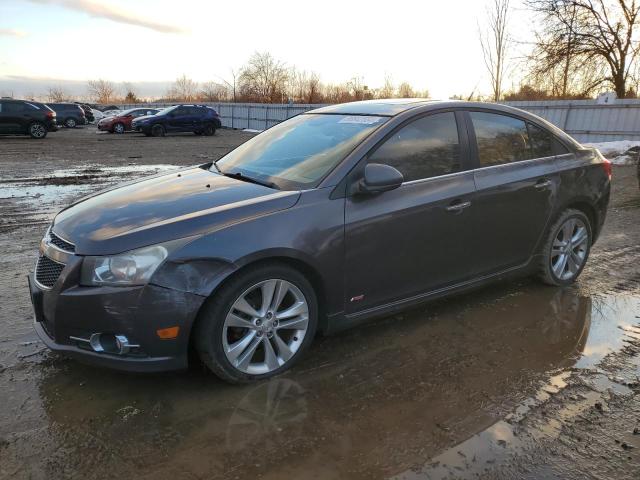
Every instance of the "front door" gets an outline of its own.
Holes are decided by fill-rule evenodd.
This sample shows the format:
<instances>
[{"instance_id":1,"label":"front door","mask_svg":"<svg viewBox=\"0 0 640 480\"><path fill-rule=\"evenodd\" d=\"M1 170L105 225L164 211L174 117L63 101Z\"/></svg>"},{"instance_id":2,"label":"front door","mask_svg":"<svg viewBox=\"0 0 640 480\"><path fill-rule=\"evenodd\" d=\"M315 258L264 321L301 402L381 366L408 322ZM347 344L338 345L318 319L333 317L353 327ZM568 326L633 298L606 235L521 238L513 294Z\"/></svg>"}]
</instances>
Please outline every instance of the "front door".
<instances>
[{"instance_id":1,"label":"front door","mask_svg":"<svg viewBox=\"0 0 640 480\"><path fill-rule=\"evenodd\" d=\"M463 281L469 277L473 267L474 180L472 171L465 171L467 160L466 140L462 115L449 111L421 117L399 128L370 154L366 160L370 163L383 163L393 166L403 173L405 181L399 188L382 194L349 196L346 201L345 222L346 255L345 262L346 312L351 313L369 309L419 295Z\"/></svg>"}]
</instances>

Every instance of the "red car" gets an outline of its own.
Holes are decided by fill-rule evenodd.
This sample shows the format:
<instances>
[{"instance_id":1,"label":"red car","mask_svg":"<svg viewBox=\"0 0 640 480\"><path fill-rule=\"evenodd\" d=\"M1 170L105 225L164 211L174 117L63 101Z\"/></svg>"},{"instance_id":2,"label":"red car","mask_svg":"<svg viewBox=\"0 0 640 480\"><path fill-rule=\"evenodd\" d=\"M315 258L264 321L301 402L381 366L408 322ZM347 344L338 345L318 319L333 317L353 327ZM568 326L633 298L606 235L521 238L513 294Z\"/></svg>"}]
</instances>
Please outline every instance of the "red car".
<instances>
[{"instance_id":1,"label":"red car","mask_svg":"<svg viewBox=\"0 0 640 480\"><path fill-rule=\"evenodd\" d=\"M98 122L97 126L100 131L107 131L110 133L123 133L132 130L131 126L133 119L144 116L148 116L155 115L160 110L151 108L135 108L133 109L125 110L116 115L104 118Z\"/></svg>"}]
</instances>

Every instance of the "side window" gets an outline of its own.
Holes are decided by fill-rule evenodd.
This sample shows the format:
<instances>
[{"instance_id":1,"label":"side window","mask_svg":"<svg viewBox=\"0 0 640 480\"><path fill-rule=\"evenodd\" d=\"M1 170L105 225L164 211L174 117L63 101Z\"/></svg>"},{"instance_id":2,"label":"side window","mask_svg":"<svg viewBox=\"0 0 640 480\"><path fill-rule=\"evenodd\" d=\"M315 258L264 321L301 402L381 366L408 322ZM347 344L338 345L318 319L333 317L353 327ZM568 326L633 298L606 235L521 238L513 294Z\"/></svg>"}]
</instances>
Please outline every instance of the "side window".
<instances>
[{"instance_id":1,"label":"side window","mask_svg":"<svg viewBox=\"0 0 640 480\"><path fill-rule=\"evenodd\" d=\"M5 113L14 114L22 113L26 110L22 103L12 102L8 102L4 104L3 108L3 112Z\"/></svg>"},{"instance_id":2,"label":"side window","mask_svg":"<svg viewBox=\"0 0 640 480\"><path fill-rule=\"evenodd\" d=\"M430 115L414 121L397 131L379 147L375 151L368 159L368 163L382 163L392 166L400 171L404 176L405 181L417 180L456 172L461 170L459 140L456 120L453 112L442 113Z\"/></svg>"},{"instance_id":3,"label":"side window","mask_svg":"<svg viewBox=\"0 0 640 480\"><path fill-rule=\"evenodd\" d=\"M507 163L532 158L528 133L525 121L509 116L483 112L471 111L470 114L476 136L479 160L482 167Z\"/></svg>"},{"instance_id":4,"label":"side window","mask_svg":"<svg viewBox=\"0 0 640 480\"><path fill-rule=\"evenodd\" d=\"M538 158L553 156L553 136L548 132L530 123L527 123L529 135L531 143L532 154L532 158Z\"/></svg>"}]
</instances>

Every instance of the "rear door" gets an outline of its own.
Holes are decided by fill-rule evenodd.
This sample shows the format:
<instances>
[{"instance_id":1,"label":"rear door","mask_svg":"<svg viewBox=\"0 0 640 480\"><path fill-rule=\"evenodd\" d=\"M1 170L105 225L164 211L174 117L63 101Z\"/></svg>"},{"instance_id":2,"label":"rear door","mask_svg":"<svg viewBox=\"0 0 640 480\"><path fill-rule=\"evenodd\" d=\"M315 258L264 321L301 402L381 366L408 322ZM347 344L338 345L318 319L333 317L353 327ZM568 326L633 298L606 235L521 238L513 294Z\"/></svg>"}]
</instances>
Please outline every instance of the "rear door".
<instances>
[{"instance_id":1,"label":"rear door","mask_svg":"<svg viewBox=\"0 0 640 480\"><path fill-rule=\"evenodd\" d=\"M474 246L473 198L474 192L473 172L468 170L468 154L463 114L450 111L435 113L410 121L397 129L370 154L365 161L391 165L404 174L405 182L397 189L376 195L355 195L347 197L345 209L345 227L346 255L345 259L346 311L351 313L398 301L465 280L473 272Z\"/></svg>"},{"instance_id":2,"label":"rear door","mask_svg":"<svg viewBox=\"0 0 640 480\"><path fill-rule=\"evenodd\" d=\"M24 131L23 124L27 121L22 117L26 117L26 110L22 102L8 101L0 101L0 133L21 133Z\"/></svg>"},{"instance_id":3,"label":"rear door","mask_svg":"<svg viewBox=\"0 0 640 480\"><path fill-rule=\"evenodd\" d=\"M522 265L529 260L539 242L551 215L559 186L559 177L555 163L553 142L550 134L540 127L519 117L490 111L476 110L468 112L467 118L474 159L478 168L473 172L477 191L474 205L477 223L474 236L480 256L477 260L477 274L489 274Z\"/></svg>"}]
</instances>

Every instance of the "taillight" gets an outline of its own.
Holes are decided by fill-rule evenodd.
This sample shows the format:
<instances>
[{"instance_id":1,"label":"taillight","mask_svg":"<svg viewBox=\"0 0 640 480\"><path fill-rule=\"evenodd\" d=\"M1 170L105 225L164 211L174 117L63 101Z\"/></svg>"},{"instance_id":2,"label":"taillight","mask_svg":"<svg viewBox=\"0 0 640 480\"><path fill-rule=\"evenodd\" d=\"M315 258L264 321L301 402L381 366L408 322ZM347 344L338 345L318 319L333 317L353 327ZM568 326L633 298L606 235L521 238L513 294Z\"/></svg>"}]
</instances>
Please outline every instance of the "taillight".
<instances>
[{"instance_id":1,"label":"taillight","mask_svg":"<svg viewBox=\"0 0 640 480\"><path fill-rule=\"evenodd\" d=\"M608 178L611 179L612 177L612 164L609 160L605 159L603 159L602 166Z\"/></svg>"},{"instance_id":2,"label":"taillight","mask_svg":"<svg viewBox=\"0 0 640 480\"><path fill-rule=\"evenodd\" d=\"M46 117L50 119L54 118L55 116L55 112L49 111L47 112L46 113Z\"/></svg>"}]
</instances>

